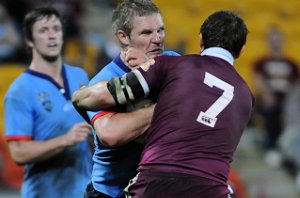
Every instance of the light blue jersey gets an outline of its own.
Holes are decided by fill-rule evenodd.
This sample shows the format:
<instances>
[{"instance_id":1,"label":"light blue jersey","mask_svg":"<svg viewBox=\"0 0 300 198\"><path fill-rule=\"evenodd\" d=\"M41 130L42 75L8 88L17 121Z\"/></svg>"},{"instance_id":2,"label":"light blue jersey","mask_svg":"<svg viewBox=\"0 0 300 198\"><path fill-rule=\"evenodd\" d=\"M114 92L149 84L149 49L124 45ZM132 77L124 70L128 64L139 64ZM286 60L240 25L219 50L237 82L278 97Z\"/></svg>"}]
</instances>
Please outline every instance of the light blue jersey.
<instances>
[{"instance_id":1,"label":"light blue jersey","mask_svg":"<svg viewBox=\"0 0 300 198\"><path fill-rule=\"evenodd\" d=\"M108 195L115 198L122 196L124 194L123 190L128 184L129 180L133 178L136 174L137 166L140 160L140 156L143 149L143 145L134 141L127 144L123 146L113 148L109 147L104 147L100 142L95 132L94 131L94 136L95 150L93 158L94 163L93 167L92 180L93 188L100 192ZM110 80L111 78L120 76L132 70L122 62L119 55L111 62L107 65L90 81L90 84L103 80ZM92 122L99 116L103 115L104 111L100 111L96 112L87 112ZM111 110L117 112L126 112L125 106L116 108L112 108ZM163 55L179 56L179 54L175 52L171 51L165 51Z\"/></svg>"},{"instance_id":2,"label":"light blue jersey","mask_svg":"<svg viewBox=\"0 0 300 198\"><path fill-rule=\"evenodd\" d=\"M11 85L5 97L4 104L5 110L6 140L34 140L38 141L48 140L61 135L65 134L77 123L83 122L83 120L72 105L71 98L74 91L80 88L80 86L88 83L88 78L86 73L80 68L67 65L63 65L62 72L65 87L63 90L50 76L31 70L27 70L16 79ZM76 144L78 145L66 149L61 153L43 162L25 164L25 170L21 193L23 198L35 198L39 197L48 198L52 198L56 197L63 198L82 198L85 191L86 186L90 179L92 170L92 156L88 140Z\"/></svg>"}]
</instances>

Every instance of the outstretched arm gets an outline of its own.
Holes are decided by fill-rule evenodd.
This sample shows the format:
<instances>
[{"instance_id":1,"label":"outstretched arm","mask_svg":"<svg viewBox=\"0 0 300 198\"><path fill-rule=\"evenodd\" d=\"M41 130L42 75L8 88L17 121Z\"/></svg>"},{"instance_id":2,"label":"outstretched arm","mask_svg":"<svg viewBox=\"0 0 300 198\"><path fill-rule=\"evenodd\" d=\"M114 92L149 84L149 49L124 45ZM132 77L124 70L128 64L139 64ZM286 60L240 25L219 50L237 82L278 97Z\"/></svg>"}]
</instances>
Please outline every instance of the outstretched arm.
<instances>
[{"instance_id":1,"label":"outstretched arm","mask_svg":"<svg viewBox=\"0 0 300 198\"><path fill-rule=\"evenodd\" d=\"M141 73L137 70L132 70L134 71L124 74L123 76L114 78L109 81L100 81L94 84L87 86L85 86L74 92L72 98L72 102L75 107L80 114L80 110L91 111L101 109L103 109L114 106L118 104L125 104L130 101L134 101L141 98L146 97L149 93L149 88L146 82ZM140 67L147 71L150 65L154 63L148 63L148 62Z\"/></svg>"},{"instance_id":2,"label":"outstretched arm","mask_svg":"<svg viewBox=\"0 0 300 198\"><path fill-rule=\"evenodd\" d=\"M85 86L74 92L72 99L73 104L77 110L94 110L101 109L109 107L116 105L115 101L111 94L108 90L107 87L107 82L109 81L100 81L96 83L91 85Z\"/></svg>"},{"instance_id":3,"label":"outstretched arm","mask_svg":"<svg viewBox=\"0 0 300 198\"><path fill-rule=\"evenodd\" d=\"M91 85L81 87L81 88L73 93L72 100L73 104L77 110L81 115L80 111L87 110L93 111L94 110L103 109L109 107L114 106L118 103L123 104L127 103L129 100L132 101L146 96L149 92L148 86L140 72L137 70L133 70L132 72L124 74L122 77L118 77L114 78L109 81L100 81ZM154 59L150 59L139 67L146 71L155 63Z\"/></svg>"}]
</instances>

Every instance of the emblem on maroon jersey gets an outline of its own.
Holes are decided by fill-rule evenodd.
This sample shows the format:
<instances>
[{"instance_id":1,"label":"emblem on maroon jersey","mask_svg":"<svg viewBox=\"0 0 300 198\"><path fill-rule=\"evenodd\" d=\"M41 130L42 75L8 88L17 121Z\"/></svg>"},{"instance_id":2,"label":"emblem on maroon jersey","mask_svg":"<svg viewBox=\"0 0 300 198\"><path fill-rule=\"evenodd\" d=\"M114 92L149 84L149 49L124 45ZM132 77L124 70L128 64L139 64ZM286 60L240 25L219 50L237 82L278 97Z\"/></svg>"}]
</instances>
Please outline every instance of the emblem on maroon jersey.
<instances>
[{"instance_id":1,"label":"emblem on maroon jersey","mask_svg":"<svg viewBox=\"0 0 300 198\"><path fill-rule=\"evenodd\" d=\"M147 71L150 67L152 65L156 62L155 61L154 59L149 59L149 60L141 65L141 68L145 71Z\"/></svg>"}]
</instances>

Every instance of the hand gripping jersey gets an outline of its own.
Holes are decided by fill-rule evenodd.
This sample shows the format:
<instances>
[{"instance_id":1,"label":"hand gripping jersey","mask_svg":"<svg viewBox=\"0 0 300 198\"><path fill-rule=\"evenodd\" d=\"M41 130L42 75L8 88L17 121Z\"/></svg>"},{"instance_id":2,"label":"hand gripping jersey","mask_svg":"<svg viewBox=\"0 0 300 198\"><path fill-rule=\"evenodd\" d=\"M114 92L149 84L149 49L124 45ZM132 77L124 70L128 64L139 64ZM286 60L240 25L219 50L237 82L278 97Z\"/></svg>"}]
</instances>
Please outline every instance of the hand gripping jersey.
<instances>
[{"instance_id":1,"label":"hand gripping jersey","mask_svg":"<svg viewBox=\"0 0 300 198\"><path fill-rule=\"evenodd\" d=\"M134 141L122 146L116 148L112 148L104 147L100 142L95 132L94 137L95 150L93 158L94 163L93 167L92 180L93 187L98 191L113 197L118 197L124 194L123 190L127 185L130 179L132 179L136 174L137 166L140 160L140 155L143 149L143 145ZM126 73L132 71L121 60L119 56L110 63L103 68L90 82L90 84L103 80L109 80L114 77L119 77ZM131 111L140 106L141 104L134 103L117 108L113 108L110 110L117 112L126 112ZM87 112L92 122L106 112L102 111L98 111L96 112ZM170 51L166 51L162 54L172 56L177 56L180 54Z\"/></svg>"},{"instance_id":2,"label":"hand gripping jersey","mask_svg":"<svg viewBox=\"0 0 300 198\"><path fill-rule=\"evenodd\" d=\"M39 141L48 140L66 133L72 128L75 123L83 122L83 120L74 108L71 102L71 96L75 90L79 89L83 85L88 83L88 78L86 73L79 67L73 67L65 64L62 68L62 75L64 82L65 88L63 89L51 78L47 75L31 70L27 70L16 79L11 85L5 97L4 105L5 109L6 140L34 140ZM22 197L31 198L39 197L48 198L60 197L61 198L78 197L83 197L86 186L90 179L92 170L92 156L88 140L87 140L76 144L78 145L66 149L61 153L43 162L25 164L25 170L21 193Z\"/></svg>"}]
</instances>

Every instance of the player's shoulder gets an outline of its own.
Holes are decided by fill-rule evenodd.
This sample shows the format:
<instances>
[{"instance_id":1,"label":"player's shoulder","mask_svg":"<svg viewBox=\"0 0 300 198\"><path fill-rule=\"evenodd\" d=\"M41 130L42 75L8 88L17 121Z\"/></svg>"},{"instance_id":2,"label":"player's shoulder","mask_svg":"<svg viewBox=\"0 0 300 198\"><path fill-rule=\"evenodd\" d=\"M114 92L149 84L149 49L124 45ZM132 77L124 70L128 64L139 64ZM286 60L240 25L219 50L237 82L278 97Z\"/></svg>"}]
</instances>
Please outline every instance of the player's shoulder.
<instances>
[{"instance_id":1,"label":"player's shoulder","mask_svg":"<svg viewBox=\"0 0 300 198\"><path fill-rule=\"evenodd\" d=\"M91 79L89 83L90 84L92 84L99 81L104 80L108 80L115 76L113 71L108 68L104 68L94 76Z\"/></svg>"},{"instance_id":2,"label":"player's shoulder","mask_svg":"<svg viewBox=\"0 0 300 198\"><path fill-rule=\"evenodd\" d=\"M118 70L117 66L113 61L109 63L105 66L90 80L90 84L91 84L98 81L103 80L109 80L114 77L119 76L118 72L117 72Z\"/></svg>"},{"instance_id":3,"label":"player's shoulder","mask_svg":"<svg viewBox=\"0 0 300 198\"><path fill-rule=\"evenodd\" d=\"M33 80L32 75L28 75L26 72L22 73L10 84L6 93L6 96L10 95L14 96L15 95L20 95L22 93L30 92L31 89L32 91L32 84Z\"/></svg>"},{"instance_id":4,"label":"player's shoulder","mask_svg":"<svg viewBox=\"0 0 300 198\"><path fill-rule=\"evenodd\" d=\"M163 55L170 56L180 56L182 55L174 51L168 50L167 50L163 52Z\"/></svg>"},{"instance_id":5,"label":"player's shoulder","mask_svg":"<svg viewBox=\"0 0 300 198\"><path fill-rule=\"evenodd\" d=\"M104 66L97 74L98 76L98 74L101 75L105 75L114 73L114 71L117 66L117 64L113 61L111 61L111 62Z\"/></svg>"},{"instance_id":6,"label":"player's shoulder","mask_svg":"<svg viewBox=\"0 0 300 198\"><path fill-rule=\"evenodd\" d=\"M82 68L78 66L74 66L66 64L64 64L65 71L69 77L70 78L72 78L74 80L78 80L83 81L87 83L89 80L89 78L87 72Z\"/></svg>"},{"instance_id":7,"label":"player's shoulder","mask_svg":"<svg viewBox=\"0 0 300 198\"><path fill-rule=\"evenodd\" d=\"M188 59L198 58L201 57L199 54L191 54L187 55L171 56L162 54L164 55L156 57L153 59L160 61L168 61L166 62L173 61L180 61L180 60L182 61Z\"/></svg>"},{"instance_id":8,"label":"player's shoulder","mask_svg":"<svg viewBox=\"0 0 300 198\"><path fill-rule=\"evenodd\" d=\"M78 66L71 65L67 64L64 64L64 68L65 68L67 72L71 72L82 73L86 73L86 72L82 67Z\"/></svg>"},{"instance_id":9,"label":"player's shoulder","mask_svg":"<svg viewBox=\"0 0 300 198\"><path fill-rule=\"evenodd\" d=\"M34 78L34 76L30 74L30 72L28 69L26 70L18 76L17 77L11 84L11 86L18 86L16 87L20 86L27 87L29 86L27 85L32 83L32 78Z\"/></svg>"}]
</instances>

